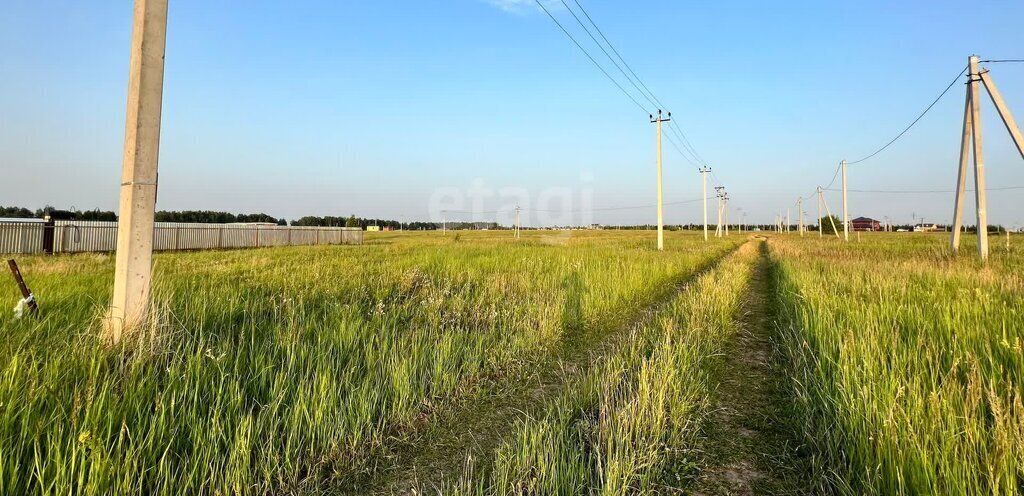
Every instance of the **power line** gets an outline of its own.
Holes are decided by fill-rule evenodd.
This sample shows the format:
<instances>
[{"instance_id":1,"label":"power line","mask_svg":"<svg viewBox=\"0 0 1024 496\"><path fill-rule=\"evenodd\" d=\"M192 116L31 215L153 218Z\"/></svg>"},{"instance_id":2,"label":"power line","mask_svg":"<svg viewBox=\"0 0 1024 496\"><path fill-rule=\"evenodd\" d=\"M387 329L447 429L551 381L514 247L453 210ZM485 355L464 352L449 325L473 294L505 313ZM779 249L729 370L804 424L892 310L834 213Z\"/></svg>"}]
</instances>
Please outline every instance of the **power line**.
<instances>
[{"instance_id":1,"label":"power line","mask_svg":"<svg viewBox=\"0 0 1024 496\"><path fill-rule=\"evenodd\" d=\"M611 82L639 108L648 115L652 114L629 93L625 90L619 82L612 77L568 31L551 13L543 4L540 0L535 0L536 3L562 31L587 57Z\"/></svg>"},{"instance_id":2,"label":"power line","mask_svg":"<svg viewBox=\"0 0 1024 496\"><path fill-rule=\"evenodd\" d=\"M901 132L898 135L876 151L865 157L858 160L849 161L847 165L851 165L859 163L869 159L880 153L898 140L910 130L924 115L928 113L941 98L954 86L961 76L962 76L967 72L968 68L964 67L953 80L925 110L916 118Z\"/></svg>"},{"instance_id":3,"label":"power line","mask_svg":"<svg viewBox=\"0 0 1024 496\"><path fill-rule=\"evenodd\" d=\"M608 207L584 209L555 210L547 209L522 209L526 211L541 212L568 212L591 211L604 211L625 210L651 208L657 207L657 204L651 204L649 205L623 206L617 207ZM671 202L664 202L662 206L668 206L689 204L698 202L714 197L709 197L707 198L700 198Z\"/></svg>"},{"instance_id":4,"label":"power line","mask_svg":"<svg viewBox=\"0 0 1024 496\"><path fill-rule=\"evenodd\" d=\"M607 37L578 0L573 1L605 43L622 63L636 81L630 78L622 68L595 37L591 32L564 0L560 0L591 38L640 94L654 106L668 110L665 106L636 73ZM706 161L700 155L675 121L671 121L669 127L677 135L684 147L693 157L699 163L706 165Z\"/></svg>"},{"instance_id":5,"label":"power line","mask_svg":"<svg viewBox=\"0 0 1024 496\"><path fill-rule=\"evenodd\" d=\"M601 50L619 71L646 100L654 107L664 108L653 100L635 83L598 40L588 28L564 0L560 0L561 4L566 8L591 39Z\"/></svg>"},{"instance_id":6,"label":"power line","mask_svg":"<svg viewBox=\"0 0 1024 496\"><path fill-rule=\"evenodd\" d=\"M848 192L861 193L881 193L904 194L927 194L950 193L954 193L956 190L848 190ZM986 191L1019 190L1024 188L1024 186L1010 186L1008 187L1002 187L986 188ZM824 189L828 191L842 191L837 189ZM965 189L965 192L976 191L973 189Z\"/></svg>"},{"instance_id":7,"label":"power line","mask_svg":"<svg viewBox=\"0 0 1024 496\"><path fill-rule=\"evenodd\" d=\"M671 134L664 134L664 136L681 156L688 162L692 165L699 167L698 163L693 160L684 152L673 138Z\"/></svg>"},{"instance_id":8,"label":"power line","mask_svg":"<svg viewBox=\"0 0 1024 496\"><path fill-rule=\"evenodd\" d=\"M598 27L584 7L580 3L578 0L574 0L574 2L612 51L629 71L640 85L647 91L657 104L655 105L665 109L665 107L649 88L643 82L604 34L602 30Z\"/></svg>"},{"instance_id":9,"label":"power line","mask_svg":"<svg viewBox=\"0 0 1024 496\"><path fill-rule=\"evenodd\" d=\"M707 165L706 161L699 154L686 137L674 119L670 124L669 128L680 138L686 147L688 151L692 154L696 161L703 165Z\"/></svg>"},{"instance_id":10,"label":"power line","mask_svg":"<svg viewBox=\"0 0 1024 496\"><path fill-rule=\"evenodd\" d=\"M981 60L980 63L1024 63L1024 59L1001 59L999 60Z\"/></svg>"},{"instance_id":11,"label":"power line","mask_svg":"<svg viewBox=\"0 0 1024 496\"><path fill-rule=\"evenodd\" d=\"M564 213L573 212L596 211L608 211L653 208L657 207L657 203L647 205L622 206L612 207L585 208L569 209L542 209L520 208L519 211L536 212L560 212ZM512 208L511 209L484 211L450 210L441 210L442 213L484 214L513 213L517 209ZM664 206L668 206L690 204L713 198L712 196L707 198L699 198L663 203Z\"/></svg>"},{"instance_id":12,"label":"power line","mask_svg":"<svg viewBox=\"0 0 1024 496\"><path fill-rule=\"evenodd\" d=\"M724 186L724 182L720 180L720 178L714 173L714 169L709 170L713 179L717 184L719 186Z\"/></svg>"}]
</instances>

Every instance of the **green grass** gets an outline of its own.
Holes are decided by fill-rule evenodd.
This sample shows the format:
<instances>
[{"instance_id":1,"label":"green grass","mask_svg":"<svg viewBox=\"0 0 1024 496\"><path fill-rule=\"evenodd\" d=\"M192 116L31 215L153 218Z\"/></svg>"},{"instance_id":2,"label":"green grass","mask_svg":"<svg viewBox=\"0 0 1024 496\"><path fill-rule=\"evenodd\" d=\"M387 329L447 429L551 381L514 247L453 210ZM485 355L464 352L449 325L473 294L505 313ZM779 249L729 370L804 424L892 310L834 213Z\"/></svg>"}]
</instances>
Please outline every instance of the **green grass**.
<instances>
[{"instance_id":1,"label":"green grass","mask_svg":"<svg viewBox=\"0 0 1024 496\"><path fill-rule=\"evenodd\" d=\"M824 487L848 494L1017 494L1024 491L1024 408L1021 396L1024 377L1024 284L1020 276L1024 258L1018 238L1007 252L1003 239L993 244L992 258L986 266L977 261L969 239L958 258L946 255L946 235L863 235L861 243L776 236L771 243L786 321L784 344L790 358L793 390L800 406L807 441L814 447L818 476Z\"/></svg>"},{"instance_id":2,"label":"green grass","mask_svg":"<svg viewBox=\"0 0 1024 496\"><path fill-rule=\"evenodd\" d=\"M658 493L690 489L705 462L702 444L722 357L730 349L757 254L753 243L728 257L662 306L654 306L678 282L731 251L743 237L702 243L698 234L668 232L665 253L658 253L651 232L526 232L523 241L493 232L370 234L365 245L160 254L156 257L155 324L113 348L99 342L99 319L110 296L113 262L108 254L18 258L23 272L41 302L41 318L14 320L10 312L19 296L12 283L0 300L0 494L268 494L333 492L349 481L382 482L375 466L403 447L431 438L430 427L458 423L477 408L512 391L531 391L529 380L554 374L559 377L520 419L497 432L480 459L455 467L445 493L501 494ZM818 491L852 494L1014 494L1024 492L1024 349L1024 242L993 239L990 263L977 262L968 236L960 256L948 256L945 235L864 234L848 243L812 236L772 235L769 244L773 314L779 313L779 366L794 412ZM589 358L553 370L574 346ZM515 405L515 397L491 403Z\"/></svg>"},{"instance_id":3,"label":"green grass","mask_svg":"<svg viewBox=\"0 0 1024 496\"><path fill-rule=\"evenodd\" d=\"M613 329L653 299L664 286L726 252L738 239L703 244L690 234L669 233L666 253L656 253L650 233L529 233L517 244L503 233L383 233L359 247L303 247L157 255L155 299L159 324L112 348L99 343L98 320L110 295L113 259L106 255L19 258L23 273L41 302L42 319L13 320L7 313L0 324L0 494L243 494L311 491L363 465L391 435L407 433L435 411L517 373L578 329ZM13 290L0 295L0 308L13 308L18 296Z\"/></svg>"},{"instance_id":4,"label":"green grass","mask_svg":"<svg viewBox=\"0 0 1024 496\"><path fill-rule=\"evenodd\" d=\"M697 451L702 424L708 420L709 397L713 388L711 363L736 331L736 315L758 251L751 242L708 273L702 274L647 322L633 328L616 346L613 354L586 373L572 378L562 394L538 417L520 422L497 450L489 470L471 471L441 494L658 494L672 487L681 488L692 482L700 456Z\"/></svg>"}]
</instances>

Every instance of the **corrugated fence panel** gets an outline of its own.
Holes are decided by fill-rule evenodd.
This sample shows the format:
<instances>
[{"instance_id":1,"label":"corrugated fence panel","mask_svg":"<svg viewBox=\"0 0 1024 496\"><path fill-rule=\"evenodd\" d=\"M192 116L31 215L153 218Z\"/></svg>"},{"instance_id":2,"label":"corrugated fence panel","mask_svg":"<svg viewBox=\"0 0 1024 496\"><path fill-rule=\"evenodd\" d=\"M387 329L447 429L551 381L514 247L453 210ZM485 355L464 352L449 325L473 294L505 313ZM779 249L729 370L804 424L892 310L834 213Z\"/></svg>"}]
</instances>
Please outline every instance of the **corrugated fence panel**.
<instances>
[{"instance_id":1,"label":"corrugated fence panel","mask_svg":"<svg viewBox=\"0 0 1024 496\"><path fill-rule=\"evenodd\" d=\"M116 247L117 222L100 221L55 221L55 229L54 252L96 252L113 251Z\"/></svg>"},{"instance_id":2,"label":"corrugated fence panel","mask_svg":"<svg viewBox=\"0 0 1024 496\"><path fill-rule=\"evenodd\" d=\"M4 222L0 221L0 253L38 253L42 252L43 246L42 242L44 226L42 222Z\"/></svg>"},{"instance_id":3,"label":"corrugated fence panel","mask_svg":"<svg viewBox=\"0 0 1024 496\"><path fill-rule=\"evenodd\" d=\"M237 224L157 223L154 230L154 250L159 251L268 247L273 246L332 244L362 244L363 232L360 228L261 226ZM112 252L116 249L117 223L100 221L55 221L54 236L54 251L59 253L98 252ZM0 253L42 253L44 226L42 222L0 221Z\"/></svg>"}]
</instances>

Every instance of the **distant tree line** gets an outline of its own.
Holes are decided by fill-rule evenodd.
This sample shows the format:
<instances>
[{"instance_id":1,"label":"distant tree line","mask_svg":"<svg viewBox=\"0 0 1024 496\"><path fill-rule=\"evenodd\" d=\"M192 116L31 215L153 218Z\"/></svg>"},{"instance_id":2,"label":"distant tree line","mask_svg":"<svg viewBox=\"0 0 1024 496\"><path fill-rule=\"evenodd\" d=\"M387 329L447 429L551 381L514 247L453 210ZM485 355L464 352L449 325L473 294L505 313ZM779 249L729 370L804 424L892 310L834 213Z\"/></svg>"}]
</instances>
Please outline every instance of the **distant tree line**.
<instances>
[{"instance_id":1,"label":"distant tree line","mask_svg":"<svg viewBox=\"0 0 1024 496\"><path fill-rule=\"evenodd\" d=\"M0 217L13 218L37 218L41 219L48 216L54 220L109 221L116 221L117 217L115 213L111 211L101 211L98 209L82 211L73 208L69 210L62 210L48 205L43 208L33 211L23 207L8 207L0 206Z\"/></svg>"},{"instance_id":2,"label":"distant tree line","mask_svg":"<svg viewBox=\"0 0 1024 496\"><path fill-rule=\"evenodd\" d=\"M157 211L154 218L158 222L203 223L271 223L281 225L287 225L287 221L283 219L279 219L263 213L251 214L233 214L228 212L214 211Z\"/></svg>"},{"instance_id":3,"label":"distant tree line","mask_svg":"<svg viewBox=\"0 0 1024 496\"><path fill-rule=\"evenodd\" d=\"M280 220L263 213L253 214L234 214L226 212L208 211L159 211L154 214L156 222L178 222L201 223L264 222L282 225L287 225L285 220ZM76 209L62 210L48 205L43 208L34 211L21 207L6 207L0 206L0 217L15 218L44 218L48 216L54 220L107 221L116 221L119 217L112 211L102 211L98 209L84 211Z\"/></svg>"}]
</instances>

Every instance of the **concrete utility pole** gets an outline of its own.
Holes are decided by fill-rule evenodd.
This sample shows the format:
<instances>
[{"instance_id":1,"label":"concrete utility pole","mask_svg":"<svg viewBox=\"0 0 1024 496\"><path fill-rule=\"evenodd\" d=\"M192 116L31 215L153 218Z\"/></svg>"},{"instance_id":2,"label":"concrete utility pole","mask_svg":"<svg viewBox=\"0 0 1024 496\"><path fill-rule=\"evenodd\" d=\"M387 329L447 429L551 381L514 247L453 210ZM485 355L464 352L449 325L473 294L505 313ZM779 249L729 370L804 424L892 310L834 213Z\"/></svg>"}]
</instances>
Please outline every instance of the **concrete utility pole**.
<instances>
[{"instance_id":1,"label":"concrete utility pole","mask_svg":"<svg viewBox=\"0 0 1024 496\"><path fill-rule=\"evenodd\" d=\"M724 187L720 186L715 187L716 192L717 206L717 214L716 231L715 236L720 238L723 234L723 209Z\"/></svg>"},{"instance_id":2,"label":"concrete utility pole","mask_svg":"<svg viewBox=\"0 0 1024 496\"><path fill-rule=\"evenodd\" d=\"M841 161L842 177L843 212L844 237L845 241L849 241L848 229L849 227L848 202L847 197L847 162L845 159Z\"/></svg>"},{"instance_id":3,"label":"concrete utility pole","mask_svg":"<svg viewBox=\"0 0 1024 496\"><path fill-rule=\"evenodd\" d=\"M791 222L790 209L791 208L787 208L786 211L786 225L785 227L787 234L790 230Z\"/></svg>"},{"instance_id":4,"label":"concrete utility pole","mask_svg":"<svg viewBox=\"0 0 1024 496\"><path fill-rule=\"evenodd\" d=\"M708 242L707 206L707 181L706 174L712 170L706 166L699 168L702 178L703 204L703 224L704 240Z\"/></svg>"},{"instance_id":5,"label":"concrete utility pole","mask_svg":"<svg viewBox=\"0 0 1024 496\"><path fill-rule=\"evenodd\" d=\"M515 220L515 228L514 237L519 240L520 236L521 223L520 208L517 204L515 211L516 215Z\"/></svg>"},{"instance_id":6,"label":"concrete utility pole","mask_svg":"<svg viewBox=\"0 0 1024 496\"><path fill-rule=\"evenodd\" d=\"M723 198L723 208L724 228L724 232L727 237L729 234L728 209L728 196L727 192Z\"/></svg>"},{"instance_id":7,"label":"concrete utility pole","mask_svg":"<svg viewBox=\"0 0 1024 496\"><path fill-rule=\"evenodd\" d=\"M989 71L985 69L980 72L980 77L986 88L992 101L998 112L1004 124L1012 138L1021 157L1024 158L1024 139L1013 117L1003 99L994 82L989 75Z\"/></svg>"},{"instance_id":8,"label":"concrete utility pole","mask_svg":"<svg viewBox=\"0 0 1024 496\"><path fill-rule=\"evenodd\" d=\"M972 120L972 137L974 152L977 227L978 239L978 252L982 260L986 260L988 255L987 214L987 210L982 139L982 132L980 114L980 99L978 83L980 79L979 56L971 56L969 60L970 74L970 87Z\"/></svg>"},{"instance_id":9,"label":"concrete utility pole","mask_svg":"<svg viewBox=\"0 0 1024 496\"><path fill-rule=\"evenodd\" d=\"M825 208L826 214L829 220L834 233L838 240L839 236L839 233L836 225L835 225L833 216L831 212L820 188L819 189L819 198L823 207Z\"/></svg>"},{"instance_id":10,"label":"concrete utility pole","mask_svg":"<svg viewBox=\"0 0 1024 496\"><path fill-rule=\"evenodd\" d=\"M804 198L797 198L797 217L800 223L798 226L797 231L800 232L800 236L804 236Z\"/></svg>"},{"instance_id":11,"label":"concrete utility pole","mask_svg":"<svg viewBox=\"0 0 1024 496\"><path fill-rule=\"evenodd\" d=\"M955 195L953 222L951 229L951 240L950 248L953 253L957 253L959 248L963 215L963 199L965 191L969 156L971 146L970 141L973 128L972 115L972 107L971 88L968 84L965 99L964 116L963 121L957 183Z\"/></svg>"},{"instance_id":12,"label":"concrete utility pole","mask_svg":"<svg viewBox=\"0 0 1024 496\"><path fill-rule=\"evenodd\" d=\"M657 220L658 224L657 231L657 244L658 250L664 250L663 203L662 172L662 123L671 121L671 113L668 113L668 118L662 118L662 110L659 109L657 118L650 116L651 122L656 124L657 154Z\"/></svg>"},{"instance_id":13,"label":"concrete utility pole","mask_svg":"<svg viewBox=\"0 0 1024 496\"><path fill-rule=\"evenodd\" d=\"M819 238L823 237L823 232L821 220L822 219L821 210L821 188L820 185L817 189L817 218L818 218L817 222L818 226Z\"/></svg>"},{"instance_id":14,"label":"concrete utility pole","mask_svg":"<svg viewBox=\"0 0 1024 496\"><path fill-rule=\"evenodd\" d=\"M978 246L979 257L984 261L988 256L987 208L980 113L980 88L979 81L983 83L1002 120L1023 159L1024 157L1024 140L1012 115L1004 102L1002 97L986 69L980 67L980 61L978 55L971 55L969 59L969 83L967 88L957 185L953 221L951 229L951 251L958 252L963 214L963 196L965 188L969 147L973 144L974 152L975 191L977 220Z\"/></svg>"},{"instance_id":15,"label":"concrete utility pole","mask_svg":"<svg viewBox=\"0 0 1024 496\"><path fill-rule=\"evenodd\" d=\"M130 58L125 135L116 250L113 297L104 326L105 339L111 343L118 343L126 330L142 324L148 316L152 269L152 252L155 223L154 219L157 190L158 164L168 0L135 0Z\"/></svg>"}]
</instances>

